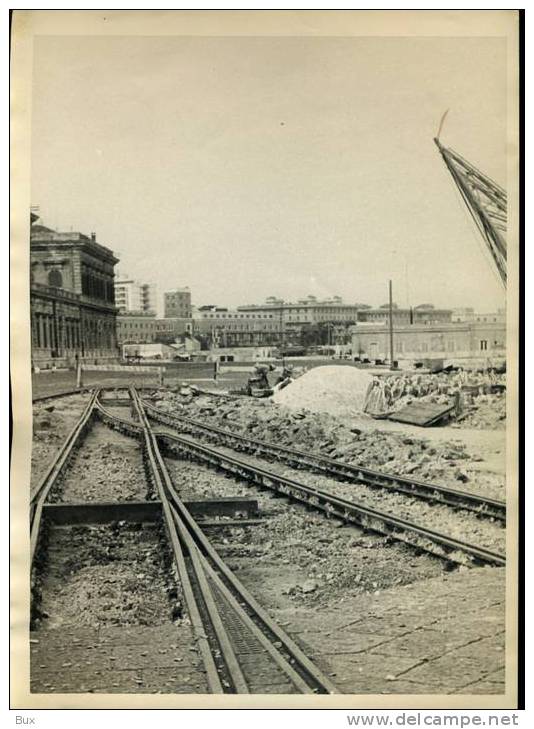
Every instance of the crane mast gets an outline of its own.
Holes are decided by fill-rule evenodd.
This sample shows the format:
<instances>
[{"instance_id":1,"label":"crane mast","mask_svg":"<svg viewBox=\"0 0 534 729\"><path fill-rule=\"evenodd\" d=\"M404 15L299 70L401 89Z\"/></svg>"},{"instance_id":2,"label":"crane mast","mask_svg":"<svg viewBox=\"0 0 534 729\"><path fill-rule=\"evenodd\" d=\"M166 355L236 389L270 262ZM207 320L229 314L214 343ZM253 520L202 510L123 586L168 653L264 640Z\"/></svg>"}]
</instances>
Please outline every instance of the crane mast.
<instances>
[{"instance_id":1,"label":"crane mast","mask_svg":"<svg viewBox=\"0 0 534 729\"><path fill-rule=\"evenodd\" d=\"M498 272L503 285L506 289L507 273L507 253L506 236L507 214L507 196L505 190L453 150L442 145L438 135L434 141L471 215L489 250Z\"/></svg>"}]
</instances>

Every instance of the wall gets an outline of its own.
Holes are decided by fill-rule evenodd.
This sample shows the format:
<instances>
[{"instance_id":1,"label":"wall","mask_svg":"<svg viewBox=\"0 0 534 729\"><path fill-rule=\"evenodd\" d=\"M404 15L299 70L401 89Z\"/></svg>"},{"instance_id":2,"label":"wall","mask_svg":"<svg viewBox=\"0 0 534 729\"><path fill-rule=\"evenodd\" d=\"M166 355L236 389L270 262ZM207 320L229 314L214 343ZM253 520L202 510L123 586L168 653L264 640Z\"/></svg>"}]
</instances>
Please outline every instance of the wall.
<instances>
[{"instance_id":1,"label":"wall","mask_svg":"<svg viewBox=\"0 0 534 729\"><path fill-rule=\"evenodd\" d=\"M400 326L394 327L394 359L411 358L442 357L454 358L461 357L470 357L505 356L506 329L503 323L479 324L475 322L463 322L457 324ZM389 328L385 326L359 328L357 324L352 331L352 355L366 356L370 359L389 359Z\"/></svg>"},{"instance_id":2,"label":"wall","mask_svg":"<svg viewBox=\"0 0 534 729\"><path fill-rule=\"evenodd\" d=\"M254 361L274 358L275 347L229 347L227 348L220 348L212 349L208 354L207 361L213 362L216 361L224 361L245 362L249 363Z\"/></svg>"},{"instance_id":3,"label":"wall","mask_svg":"<svg viewBox=\"0 0 534 729\"><path fill-rule=\"evenodd\" d=\"M133 343L151 343L155 341L156 333L156 326L154 317L146 316L137 316L129 314L119 314L117 317L117 340L120 345L128 342Z\"/></svg>"}]
</instances>

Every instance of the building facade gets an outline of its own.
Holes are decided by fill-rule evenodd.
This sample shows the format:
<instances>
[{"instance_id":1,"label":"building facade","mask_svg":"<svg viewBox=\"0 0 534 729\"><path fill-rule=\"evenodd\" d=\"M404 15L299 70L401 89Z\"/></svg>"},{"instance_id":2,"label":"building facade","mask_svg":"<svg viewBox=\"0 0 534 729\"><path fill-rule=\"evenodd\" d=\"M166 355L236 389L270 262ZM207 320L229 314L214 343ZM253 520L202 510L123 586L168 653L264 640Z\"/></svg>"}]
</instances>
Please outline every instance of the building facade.
<instances>
[{"instance_id":1,"label":"building facade","mask_svg":"<svg viewBox=\"0 0 534 729\"><path fill-rule=\"evenodd\" d=\"M409 308L401 308L394 306L392 310L393 320L394 325L400 325L423 324L423 325L447 323L452 321L453 314L453 310L449 309L437 309L431 305L426 305L421 305ZM378 308L365 308L359 311L357 321L362 322L381 324L386 322L389 323L389 304Z\"/></svg>"},{"instance_id":2,"label":"building facade","mask_svg":"<svg viewBox=\"0 0 534 729\"><path fill-rule=\"evenodd\" d=\"M321 344L340 342L350 337L350 327L357 322L359 313L366 306L362 304L345 304L340 296L335 296L330 299L320 301L315 296L309 296L294 303L271 297L267 298L264 304L240 306L236 310L241 315L259 320L271 320L276 323L277 337L277 343L282 346L286 345Z\"/></svg>"},{"instance_id":3,"label":"building facade","mask_svg":"<svg viewBox=\"0 0 534 729\"><path fill-rule=\"evenodd\" d=\"M156 320L154 316L150 314L130 313L124 312L117 315L117 341L120 346L127 344L147 343L147 344L156 342Z\"/></svg>"},{"instance_id":4,"label":"building facade","mask_svg":"<svg viewBox=\"0 0 534 729\"><path fill-rule=\"evenodd\" d=\"M260 315L254 312L246 312L239 310L213 306L198 307L193 316L193 334L208 342L210 348L217 347L253 347L275 345L280 342L280 323L274 315Z\"/></svg>"},{"instance_id":5,"label":"building facade","mask_svg":"<svg viewBox=\"0 0 534 729\"><path fill-rule=\"evenodd\" d=\"M267 317L275 319L287 326L295 326L305 324L318 324L324 322L346 322L355 323L358 318L358 314L364 306L360 304L345 304L341 298L336 296L331 299L320 301L315 296L309 296L294 303L281 300L274 297L269 297L264 304L256 304L237 307L238 312L247 313L261 319Z\"/></svg>"},{"instance_id":6,"label":"building facade","mask_svg":"<svg viewBox=\"0 0 534 729\"><path fill-rule=\"evenodd\" d=\"M170 291L164 292L164 318L182 318L186 319L191 318L192 313L191 300L191 293L189 287L183 287Z\"/></svg>"},{"instance_id":7,"label":"building facade","mask_svg":"<svg viewBox=\"0 0 534 729\"><path fill-rule=\"evenodd\" d=\"M114 301L114 267L118 260L110 249L97 243L95 233L88 236L78 232L59 232L36 223L38 217L32 213L30 239L30 300L31 322L32 364L39 367L70 366L79 361L101 362L117 360L118 354L116 335L116 309Z\"/></svg>"},{"instance_id":8,"label":"building facade","mask_svg":"<svg viewBox=\"0 0 534 729\"><path fill-rule=\"evenodd\" d=\"M156 341L161 342L166 344L174 342L184 335L191 335L193 331L193 322L192 318L157 318L155 321L155 331Z\"/></svg>"},{"instance_id":9,"label":"building facade","mask_svg":"<svg viewBox=\"0 0 534 729\"><path fill-rule=\"evenodd\" d=\"M394 360L435 358L452 359L475 358L504 358L506 354L506 329L504 323L494 322L481 323L468 321L455 323L402 325L394 327ZM385 325L378 326L358 325L352 329L352 355L372 360L389 360L389 327Z\"/></svg>"},{"instance_id":10,"label":"building facade","mask_svg":"<svg viewBox=\"0 0 534 729\"><path fill-rule=\"evenodd\" d=\"M125 312L146 313L155 315L157 307L156 296L157 294L155 284L143 283L126 276L121 276L117 275L114 283L115 295L115 303L120 312Z\"/></svg>"}]
</instances>

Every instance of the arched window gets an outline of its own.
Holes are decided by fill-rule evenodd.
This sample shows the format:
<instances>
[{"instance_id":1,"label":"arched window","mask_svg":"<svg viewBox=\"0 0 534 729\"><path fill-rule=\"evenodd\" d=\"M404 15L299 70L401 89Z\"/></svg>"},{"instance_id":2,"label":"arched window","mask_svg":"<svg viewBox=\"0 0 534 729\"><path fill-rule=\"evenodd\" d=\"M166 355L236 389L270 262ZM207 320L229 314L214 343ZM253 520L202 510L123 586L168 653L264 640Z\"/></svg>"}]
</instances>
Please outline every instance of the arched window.
<instances>
[{"instance_id":1,"label":"arched window","mask_svg":"<svg viewBox=\"0 0 534 729\"><path fill-rule=\"evenodd\" d=\"M54 287L61 288L63 283L61 271L54 269L49 272L48 277L48 286Z\"/></svg>"}]
</instances>

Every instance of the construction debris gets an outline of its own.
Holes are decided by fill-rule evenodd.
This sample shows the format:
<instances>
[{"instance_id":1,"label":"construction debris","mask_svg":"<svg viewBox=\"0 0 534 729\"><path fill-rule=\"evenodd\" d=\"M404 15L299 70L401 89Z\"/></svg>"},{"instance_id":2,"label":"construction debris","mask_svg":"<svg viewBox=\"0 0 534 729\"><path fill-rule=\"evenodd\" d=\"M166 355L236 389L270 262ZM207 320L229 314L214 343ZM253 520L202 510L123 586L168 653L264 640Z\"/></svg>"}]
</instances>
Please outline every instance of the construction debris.
<instances>
[{"instance_id":1,"label":"construction debris","mask_svg":"<svg viewBox=\"0 0 534 729\"><path fill-rule=\"evenodd\" d=\"M278 392L273 397L273 401L292 410L300 410L304 408L317 413L323 413L336 414L342 417L354 415L362 412L367 391L372 382L372 376L367 371L351 367L332 365L319 367L310 370Z\"/></svg>"}]
</instances>

